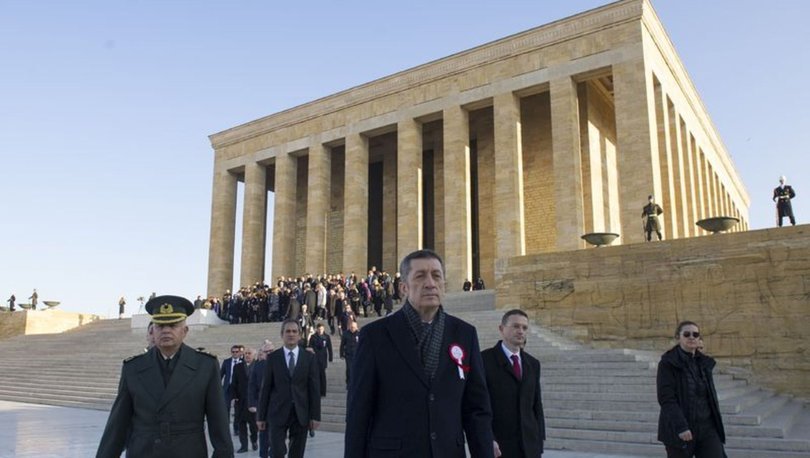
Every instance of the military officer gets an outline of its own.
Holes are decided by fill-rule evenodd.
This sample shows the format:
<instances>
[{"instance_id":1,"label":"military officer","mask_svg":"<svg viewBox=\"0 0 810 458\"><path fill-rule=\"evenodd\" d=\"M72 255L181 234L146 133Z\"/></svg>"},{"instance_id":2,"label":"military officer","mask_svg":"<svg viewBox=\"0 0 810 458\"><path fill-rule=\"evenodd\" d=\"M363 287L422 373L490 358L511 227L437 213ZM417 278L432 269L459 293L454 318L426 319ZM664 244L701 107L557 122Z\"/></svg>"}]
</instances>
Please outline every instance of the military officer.
<instances>
[{"instance_id":1,"label":"military officer","mask_svg":"<svg viewBox=\"0 0 810 458\"><path fill-rule=\"evenodd\" d=\"M183 344L188 331L185 319L194 312L193 304L185 298L174 296L157 296L144 306L152 318L155 346L145 353L124 360L117 396L110 413L97 453L97 457L118 457L126 447L127 457L182 458L187 457L202 458L208 456L204 426L206 420L215 458L233 457L234 453L229 431L216 357Z\"/></svg>"},{"instance_id":2,"label":"military officer","mask_svg":"<svg viewBox=\"0 0 810 458\"><path fill-rule=\"evenodd\" d=\"M651 241L652 232L655 231L659 241L662 240L661 226L658 217L663 213L663 209L655 202L653 195L648 195L648 204L643 208L642 217L645 221L644 228L647 241Z\"/></svg>"},{"instance_id":3,"label":"military officer","mask_svg":"<svg viewBox=\"0 0 810 458\"><path fill-rule=\"evenodd\" d=\"M780 186L774 189L773 195L773 199L776 203L777 215L777 223L779 227L782 227L782 222L784 217L788 217L792 225L795 225L795 218L792 209L791 201L795 196L795 192L791 186L786 184L786 176L781 176L779 180Z\"/></svg>"}]
</instances>

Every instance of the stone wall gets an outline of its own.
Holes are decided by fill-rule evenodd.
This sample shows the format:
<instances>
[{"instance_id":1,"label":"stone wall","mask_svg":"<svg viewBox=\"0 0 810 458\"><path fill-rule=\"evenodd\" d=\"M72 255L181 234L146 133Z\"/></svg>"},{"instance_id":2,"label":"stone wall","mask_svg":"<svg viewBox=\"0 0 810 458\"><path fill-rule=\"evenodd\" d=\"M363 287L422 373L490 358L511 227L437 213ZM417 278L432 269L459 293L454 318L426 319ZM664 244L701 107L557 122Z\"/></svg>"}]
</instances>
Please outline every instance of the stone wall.
<instances>
[{"instance_id":1,"label":"stone wall","mask_svg":"<svg viewBox=\"0 0 810 458\"><path fill-rule=\"evenodd\" d=\"M749 368L756 381L779 391L810 397L810 340L806 337L810 326L810 225L797 226L675 240L525 256L499 260L496 266L498 308L518 306L530 313L535 321L549 327L567 330L572 335L598 346L637 348L662 351L675 344L672 336L678 322L691 319L700 325L708 353L720 360Z\"/></svg>"},{"instance_id":2,"label":"stone wall","mask_svg":"<svg viewBox=\"0 0 810 458\"><path fill-rule=\"evenodd\" d=\"M81 314L58 310L18 311L12 312L0 312L0 340L20 335L43 334L60 333L89 323L100 319L99 315Z\"/></svg>"}]
</instances>

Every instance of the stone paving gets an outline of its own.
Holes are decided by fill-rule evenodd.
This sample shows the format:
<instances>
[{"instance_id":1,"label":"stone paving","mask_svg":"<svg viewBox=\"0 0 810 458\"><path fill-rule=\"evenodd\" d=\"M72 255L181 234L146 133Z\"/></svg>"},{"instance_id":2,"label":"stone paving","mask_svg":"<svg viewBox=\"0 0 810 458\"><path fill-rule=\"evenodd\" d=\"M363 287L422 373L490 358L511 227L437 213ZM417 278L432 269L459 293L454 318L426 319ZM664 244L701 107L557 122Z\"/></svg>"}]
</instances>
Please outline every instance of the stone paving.
<instances>
[{"instance_id":1,"label":"stone paving","mask_svg":"<svg viewBox=\"0 0 810 458\"><path fill-rule=\"evenodd\" d=\"M0 401L0 458L12 458L86 458L95 456L96 449L109 413L102 411ZM339 433L318 432L315 437L308 441L306 456L313 458L332 458L342 456L343 444L343 435ZM548 451L543 458L619 458L614 455L610 455L557 451ZM249 458L258 457L258 452L249 452L235 456Z\"/></svg>"}]
</instances>

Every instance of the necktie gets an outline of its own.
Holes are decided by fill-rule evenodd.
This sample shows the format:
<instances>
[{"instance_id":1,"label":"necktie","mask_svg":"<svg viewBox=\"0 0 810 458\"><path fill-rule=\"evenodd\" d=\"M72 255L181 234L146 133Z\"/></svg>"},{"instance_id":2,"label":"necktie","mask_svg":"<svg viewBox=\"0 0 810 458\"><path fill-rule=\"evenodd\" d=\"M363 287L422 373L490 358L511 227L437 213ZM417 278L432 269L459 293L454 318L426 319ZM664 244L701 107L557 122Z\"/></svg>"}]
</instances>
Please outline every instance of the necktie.
<instances>
[{"instance_id":1,"label":"necktie","mask_svg":"<svg viewBox=\"0 0 810 458\"><path fill-rule=\"evenodd\" d=\"M513 354L511 357L512 363L512 367L514 375L519 379L521 379L521 367L520 365L518 356Z\"/></svg>"},{"instance_id":2,"label":"necktie","mask_svg":"<svg viewBox=\"0 0 810 458\"><path fill-rule=\"evenodd\" d=\"M295 368L295 359L294 352L290 350L289 354L289 358L288 367L290 375L291 376L292 376Z\"/></svg>"}]
</instances>

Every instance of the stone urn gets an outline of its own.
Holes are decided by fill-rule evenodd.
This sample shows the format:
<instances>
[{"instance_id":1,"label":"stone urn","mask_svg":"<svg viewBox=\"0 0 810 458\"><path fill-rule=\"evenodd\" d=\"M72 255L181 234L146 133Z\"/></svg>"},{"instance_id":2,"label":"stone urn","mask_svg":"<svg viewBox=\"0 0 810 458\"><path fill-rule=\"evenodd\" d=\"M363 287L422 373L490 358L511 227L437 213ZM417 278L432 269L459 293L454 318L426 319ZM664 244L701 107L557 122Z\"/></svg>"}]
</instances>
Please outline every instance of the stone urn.
<instances>
[{"instance_id":1,"label":"stone urn","mask_svg":"<svg viewBox=\"0 0 810 458\"><path fill-rule=\"evenodd\" d=\"M54 308L60 304L62 302L58 301L49 301L43 301L43 303L50 309Z\"/></svg>"},{"instance_id":2,"label":"stone urn","mask_svg":"<svg viewBox=\"0 0 810 458\"><path fill-rule=\"evenodd\" d=\"M714 234L726 231L730 229L739 222L739 219L735 217L721 216L703 219L698 221L697 220L696 225L705 230Z\"/></svg>"},{"instance_id":3,"label":"stone urn","mask_svg":"<svg viewBox=\"0 0 810 458\"><path fill-rule=\"evenodd\" d=\"M32 304L28 303L20 303L16 305L25 310L29 310L32 309Z\"/></svg>"},{"instance_id":4,"label":"stone urn","mask_svg":"<svg viewBox=\"0 0 810 458\"><path fill-rule=\"evenodd\" d=\"M591 245L598 247L602 246L609 245L616 239L620 236L616 233L603 233L589 233L580 237Z\"/></svg>"}]
</instances>

